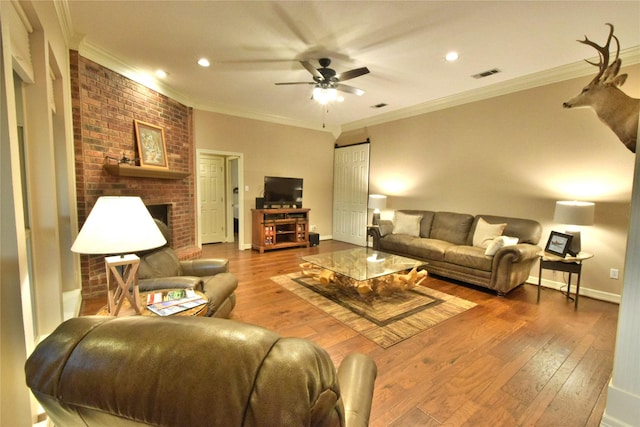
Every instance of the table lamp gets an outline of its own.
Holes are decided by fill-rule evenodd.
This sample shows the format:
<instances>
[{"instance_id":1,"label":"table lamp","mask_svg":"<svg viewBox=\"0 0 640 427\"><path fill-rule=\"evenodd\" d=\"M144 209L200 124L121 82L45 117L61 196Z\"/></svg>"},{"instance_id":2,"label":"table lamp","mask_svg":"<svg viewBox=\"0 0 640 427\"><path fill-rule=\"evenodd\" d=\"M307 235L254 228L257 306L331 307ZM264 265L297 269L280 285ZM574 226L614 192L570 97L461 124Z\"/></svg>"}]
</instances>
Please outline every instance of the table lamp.
<instances>
[{"instance_id":1,"label":"table lamp","mask_svg":"<svg viewBox=\"0 0 640 427\"><path fill-rule=\"evenodd\" d=\"M71 248L73 252L82 254L105 255L105 266L107 274L107 288L108 310L110 315L117 316L126 298L137 314L141 314L141 307L137 277L139 262L138 256L131 253L160 247L167 242L140 197L127 197L105 196L99 198L87 218ZM118 284L112 291L110 283L112 275Z\"/></svg>"},{"instance_id":2,"label":"table lamp","mask_svg":"<svg viewBox=\"0 0 640 427\"><path fill-rule=\"evenodd\" d=\"M554 222L569 225L565 233L573 236L573 238L568 253L575 257L581 250L581 240L580 231L577 226L593 225L594 217L595 204L591 202L571 201L557 201L554 214Z\"/></svg>"},{"instance_id":3,"label":"table lamp","mask_svg":"<svg viewBox=\"0 0 640 427\"><path fill-rule=\"evenodd\" d=\"M383 195L375 194L370 194L368 200L368 208L372 209L374 210L372 220L372 225L379 225L380 217L380 209L385 209L386 207L387 196Z\"/></svg>"}]
</instances>

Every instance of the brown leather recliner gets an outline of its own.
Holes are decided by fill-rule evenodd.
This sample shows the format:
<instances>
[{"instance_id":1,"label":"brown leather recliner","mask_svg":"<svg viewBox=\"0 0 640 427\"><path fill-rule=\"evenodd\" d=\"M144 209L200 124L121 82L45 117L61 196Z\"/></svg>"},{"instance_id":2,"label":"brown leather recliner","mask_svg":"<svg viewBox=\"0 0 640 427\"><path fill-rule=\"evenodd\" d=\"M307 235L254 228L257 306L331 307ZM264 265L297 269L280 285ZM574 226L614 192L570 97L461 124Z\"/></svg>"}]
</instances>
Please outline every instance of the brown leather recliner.
<instances>
[{"instance_id":1,"label":"brown leather recliner","mask_svg":"<svg viewBox=\"0 0 640 427\"><path fill-rule=\"evenodd\" d=\"M181 261L169 245L171 232L165 223L155 219L157 225L167 241L167 244L159 248L139 254L140 264L138 272L140 292L144 292L175 288L191 288L205 293L208 299L208 308L206 316L228 318L236 303L235 292L237 285L237 278L229 271L228 260L211 258Z\"/></svg>"},{"instance_id":2,"label":"brown leather recliner","mask_svg":"<svg viewBox=\"0 0 640 427\"><path fill-rule=\"evenodd\" d=\"M118 318L91 316L70 319L62 324L38 346L26 361L26 383L56 426L189 426L225 427L246 426L368 426L377 367L373 360L362 354L351 354L344 358L337 372L327 352L310 341L298 338L284 338L264 328L225 319L189 317L159 317L136 316Z\"/></svg>"}]
</instances>

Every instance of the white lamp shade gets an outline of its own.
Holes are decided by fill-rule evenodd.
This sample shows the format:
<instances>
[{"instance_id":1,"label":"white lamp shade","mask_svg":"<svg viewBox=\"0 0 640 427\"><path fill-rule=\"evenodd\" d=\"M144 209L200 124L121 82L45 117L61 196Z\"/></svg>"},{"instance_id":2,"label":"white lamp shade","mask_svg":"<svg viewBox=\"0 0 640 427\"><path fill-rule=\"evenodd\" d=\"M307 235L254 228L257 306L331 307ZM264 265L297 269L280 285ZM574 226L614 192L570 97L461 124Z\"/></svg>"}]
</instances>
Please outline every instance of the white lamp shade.
<instances>
[{"instance_id":1,"label":"white lamp shade","mask_svg":"<svg viewBox=\"0 0 640 427\"><path fill-rule=\"evenodd\" d=\"M164 245L166 240L140 197L127 197L105 196L99 198L86 220L71 248L73 252L84 254L98 254L102 255L127 253L152 249Z\"/></svg>"},{"instance_id":2,"label":"white lamp shade","mask_svg":"<svg viewBox=\"0 0 640 427\"><path fill-rule=\"evenodd\" d=\"M591 202L569 201L557 201L556 204L554 216L554 222L561 224L574 225L592 225L594 222L594 216L595 204Z\"/></svg>"},{"instance_id":3,"label":"white lamp shade","mask_svg":"<svg viewBox=\"0 0 640 427\"><path fill-rule=\"evenodd\" d=\"M383 195L375 194L371 194L370 196L369 194L368 204L368 208L373 209L384 209L386 208L387 196Z\"/></svg>"}]
</instances>

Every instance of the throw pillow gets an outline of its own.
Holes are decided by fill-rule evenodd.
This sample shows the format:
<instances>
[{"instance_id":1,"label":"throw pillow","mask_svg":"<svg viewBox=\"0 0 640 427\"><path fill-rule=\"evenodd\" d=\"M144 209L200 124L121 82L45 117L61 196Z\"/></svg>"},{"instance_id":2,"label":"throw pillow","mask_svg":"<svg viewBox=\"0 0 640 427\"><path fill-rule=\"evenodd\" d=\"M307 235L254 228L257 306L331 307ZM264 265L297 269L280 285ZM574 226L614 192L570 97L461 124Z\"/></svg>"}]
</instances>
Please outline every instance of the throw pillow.
<instances>
[{"instance_id":1,"label":"throw pillow","mask_svg":"<svg viewBox=\"0 0 640 427\"><path fill-rule=\"evenodd\" d=\"M393 234L405 234L416 237L419 237L420 231L420 224L422 219L422 215L411 215L400 212L395 212L394 216L393 227Z\"/></svg>"},{"instance_id":2,"label":"throw pillow","mask_svg":"<svg viewBox=\"0 0 640 427\"><path fill-rule=\"evenodd\" d=\"M491 242L494 238L502 235L503 231L507 224L506 223L496 224L491 224L487 222L481 217L477 222L476 227L473 238L473 246L487 249L486 248Z\"/></svg>"},{"instance_id":3,"label":"throw pillow","mask_svg":"<svg viewBox=\"0 0 640 427\"><path fill-rule=\"evenodd\" d=\"M485 255L494 256L497 251L504 247L518 244L519 239L517 237L503 236L498 237L494 238L488 246L485 252Z\"/></svg>"}]
</instances>

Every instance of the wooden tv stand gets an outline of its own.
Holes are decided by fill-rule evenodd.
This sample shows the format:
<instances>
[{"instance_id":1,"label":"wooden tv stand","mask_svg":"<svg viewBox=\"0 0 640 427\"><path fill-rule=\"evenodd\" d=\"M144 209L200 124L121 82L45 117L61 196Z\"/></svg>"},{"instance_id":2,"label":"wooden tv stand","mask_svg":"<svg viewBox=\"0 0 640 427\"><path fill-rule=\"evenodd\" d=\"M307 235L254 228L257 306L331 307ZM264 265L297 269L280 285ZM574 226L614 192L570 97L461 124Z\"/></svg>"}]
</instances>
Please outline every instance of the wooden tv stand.
<instances>
[{"instance_id":1,"label":"wooden tv stand","mask_svg":"<svg viewBox=\"0 0 640 427\"><path fill-rule=\"evenodd\" d=\"M281 209L252 209L252 249L257 250L262 254L266 250L279 249L293 247L309 247L309 213L310 209L300 208L285 208Z\"/></svg>"}]
</instances>

